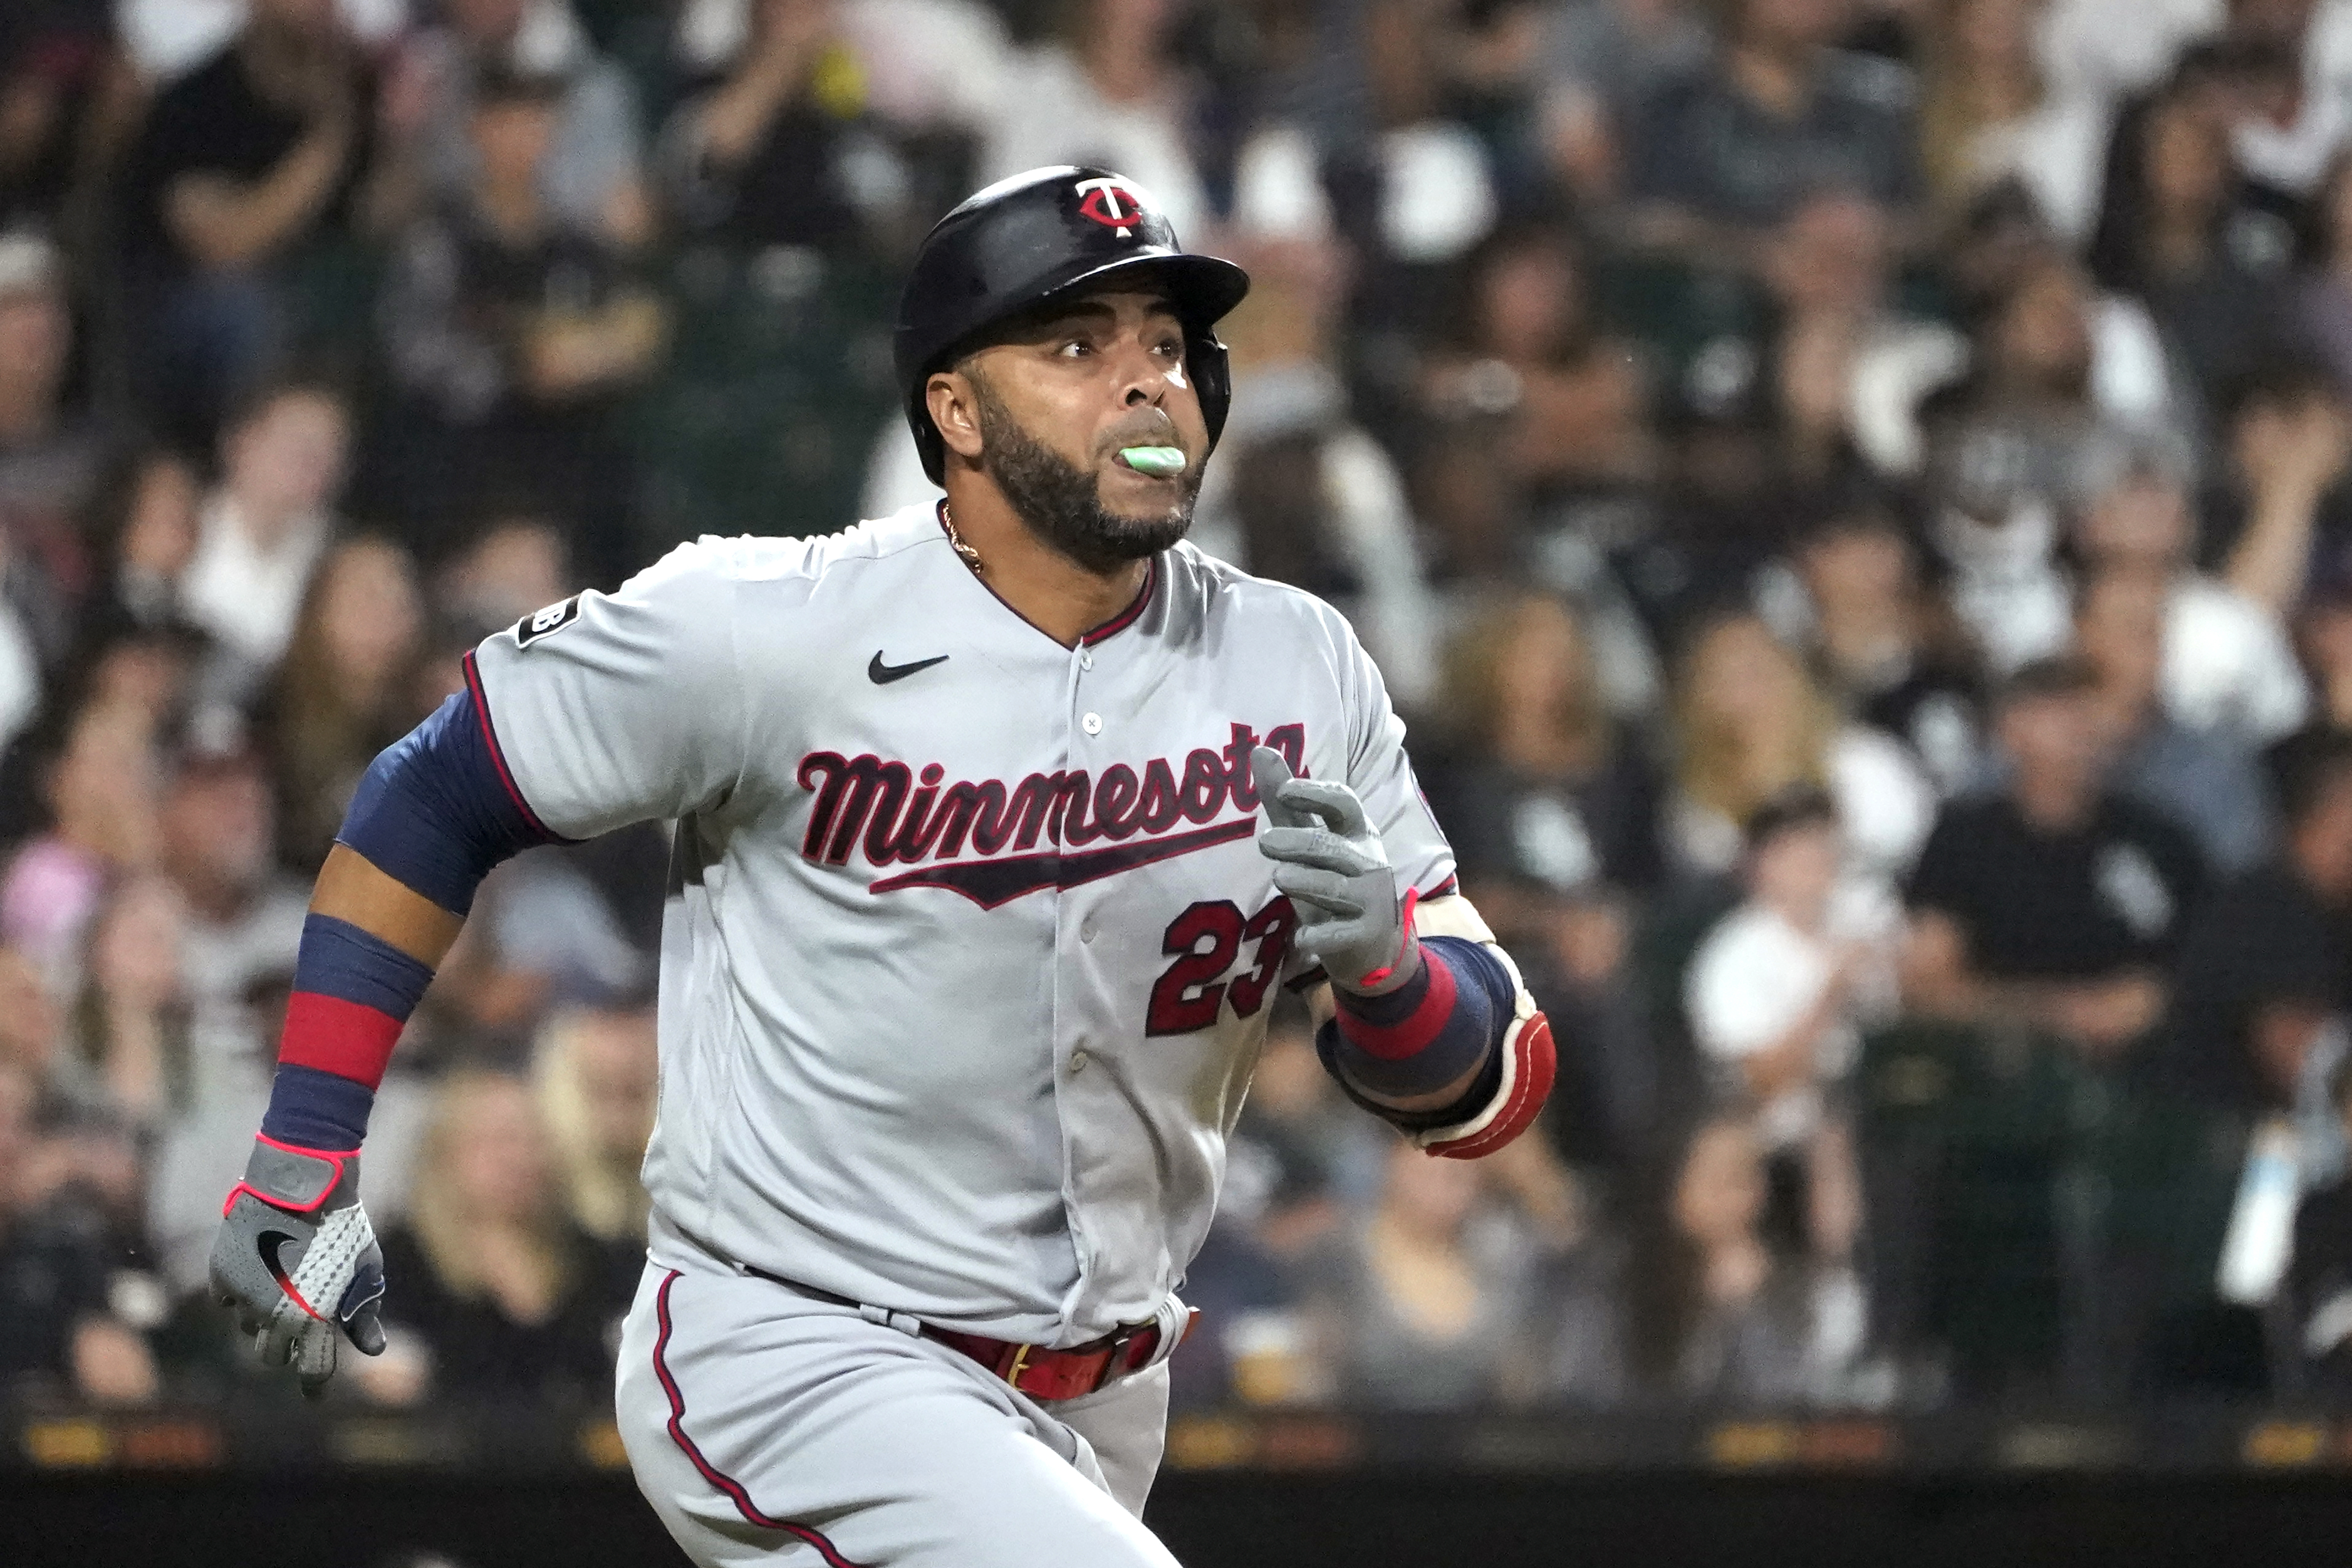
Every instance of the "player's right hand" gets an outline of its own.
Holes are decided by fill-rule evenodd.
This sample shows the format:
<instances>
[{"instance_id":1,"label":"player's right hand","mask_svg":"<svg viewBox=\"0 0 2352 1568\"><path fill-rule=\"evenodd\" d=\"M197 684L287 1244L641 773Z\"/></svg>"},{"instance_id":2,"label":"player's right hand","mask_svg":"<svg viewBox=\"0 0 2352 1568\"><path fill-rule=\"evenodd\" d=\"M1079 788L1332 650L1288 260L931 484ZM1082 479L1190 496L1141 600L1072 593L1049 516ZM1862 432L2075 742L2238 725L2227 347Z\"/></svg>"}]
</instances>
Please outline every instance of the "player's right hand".
<instances>
[{"instance_id":1,"label":"player's right hand","mask_svg":"<svg viewBox=\"0 0 2352 1568\"><path fill-rule=\"evenodd\" d=\"M382 1354L386 1340L378 1314L385 1286L382 1254L357 1194L358 1153L307 1151L264 1137L257 1139L243 1181L231 1193L211 1257L210 1279L215 1300L236 1311L241 1331L252 1337L264 1365L293 1364L305 1394L316 1397L335 1369L339 1331L366 1355Z\"/></svg>"}]
</instances>

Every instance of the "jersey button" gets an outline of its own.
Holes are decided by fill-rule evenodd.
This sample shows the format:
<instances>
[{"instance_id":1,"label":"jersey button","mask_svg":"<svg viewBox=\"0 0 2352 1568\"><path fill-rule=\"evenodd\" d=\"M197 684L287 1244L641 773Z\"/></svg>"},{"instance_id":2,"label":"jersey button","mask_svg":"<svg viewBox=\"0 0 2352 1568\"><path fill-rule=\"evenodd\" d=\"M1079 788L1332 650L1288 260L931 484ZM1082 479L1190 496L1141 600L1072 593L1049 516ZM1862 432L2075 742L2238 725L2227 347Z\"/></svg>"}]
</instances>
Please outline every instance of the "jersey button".
<instances>
[{"instance_id":1,"label":"jersey button","mask_svg":"<svg viewBox=\"0 0 2352 1568\"><path fill-rule=\"evenodd\" d=\"M1081 718L1080 726L1084 732L1089 736L1099 735L1103 728L1103 721L1097 713L1088 711Z\"/></svg>"},{"instance_id":2,"label":"jersey button","mask_svg":"<svg viewBox=\"0 0 2352 1568\"><path fill-rule=\"evenodd\" d=\"M1082 669L1090 671L1095 665L1090 652L1081 651L1078 661Z\"/></svg>"},{"instance_id":3,"label":"jersey button","mask_svg":"<svg viewBox=\"0 0 2352 1568\"><path fill-rule=\"evenodd\" d=\"M1079 934L1082 942L1090 943L1095 940L1096 932L1095 924L1090 921L1082 923Z\"/></svg>"},{"instance_id":4,"label":"jersey button","mask_svg":"<svg viewBox=\"0 0 2352 1568\"><path fill-rule=\"evenodd\" d=\"M1081 1048L1073 1051L1069 1058L1069 1072L1074 1075L1083 1071L1090 1059L1087 1052Z\"/></svg>"}]
</instances>

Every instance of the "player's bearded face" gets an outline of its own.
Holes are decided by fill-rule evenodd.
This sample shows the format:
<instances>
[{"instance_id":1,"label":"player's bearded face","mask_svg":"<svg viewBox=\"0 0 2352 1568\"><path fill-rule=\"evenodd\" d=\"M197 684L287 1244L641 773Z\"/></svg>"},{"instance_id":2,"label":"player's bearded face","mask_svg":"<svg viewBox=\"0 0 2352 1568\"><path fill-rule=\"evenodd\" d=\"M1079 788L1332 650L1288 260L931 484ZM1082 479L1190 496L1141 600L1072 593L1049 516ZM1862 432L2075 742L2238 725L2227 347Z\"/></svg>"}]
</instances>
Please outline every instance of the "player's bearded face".
<instances>
[{"instance_id":1,"label":"player's bearded face","mask_svg":"<svg viewBox=\"0 0 2352 1568\"><path fill-rule=\"evenodd\" d=\"M1159 552L1185 537L1200 485L1200 465L1196 463L1175 483L1173 499L1145 511L1129 512L1113 509L1103 502L1098 468L1081 468L1024 428L983 377L971 375L982 438L982 465L1018 515L1041 538L1080 565L1100 574ZM1174 426L1169 416L1154 408L1130 415L1098 435L1094 444L1097 464L1107 463L1119 448L1130 446L1170 443Z\"/></svg>"}]
</instances>

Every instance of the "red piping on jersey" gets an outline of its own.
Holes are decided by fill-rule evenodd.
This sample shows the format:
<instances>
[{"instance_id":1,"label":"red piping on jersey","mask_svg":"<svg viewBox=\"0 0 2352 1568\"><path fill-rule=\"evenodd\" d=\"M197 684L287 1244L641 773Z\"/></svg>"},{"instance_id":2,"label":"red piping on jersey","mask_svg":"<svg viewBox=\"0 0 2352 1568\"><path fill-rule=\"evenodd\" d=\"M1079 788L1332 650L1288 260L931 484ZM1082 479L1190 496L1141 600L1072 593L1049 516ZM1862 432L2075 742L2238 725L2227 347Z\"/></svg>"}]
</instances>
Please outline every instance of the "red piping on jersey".
<instances>
[{"instance_id":1,"label":"red piping on jersey","mask_svg":"<svg viewBox=\"0 0 2352 1568\"><path fill-rule=\"evenodd\" d=\"M1065 645L1008 602L977 571L971 574L1006 610L1062 647L1094 646L1124 629L1140 616L1153 595L1157 582L1157 556L1147 559L1147 575L1141 589L1129 605L1110 619L1079 635L1075 645ZM953 542L946 521L946 500L940 501L934 513L944 537Z\"/></svg>"},{"instance_id":2,"label":"red piping on jersey","mask_svg":"<svg viewBox=\"0 0 2352 1568\"><path fill-rule=\"evenodd\" d=\"M705 1480L727 1495L741 1516L757 1527L783 1532L816 1548L829 1568L863 1568L844 1556L824 1534L807 1526L774 1519L753 1506L743 1485L713 1467L684 1431L685 1403L680 1390L664 1360L672 1331L669 1295L681 1272L670 1270L658 1289L656 1301L659 1329L652 1357L654 1368L672 1410L667 1430Z\"/></svg>"},{"instance_id":3,"label":"red piping on jersey","mask_svg":"<svg viewBox=\"0 0 2352 1568\"><path fill-rule=\"evenodd\" d=\"M548 828L526 801L513 777L492 723L488 699L478 673L475 653L469 650L464 657L463 665L467 688L474 703L477 716L501 784L529 826L550 842L567 844L582 842L556 834Z\"/></svg>"},{"instance_id":4,"label":"red piping on jersey","mask_svg":"<svg viewBox=\"0 0 2352 1568\"><path fill-rule=\"evenodd\" d=\"M1147 577L1138 594L1126 609L1109 620L1079 636L1078 642L1081 647L1092 646L1110 637L1134 622L1151 600L1157 579L1157 556L1147 559Z\"/></svg>"}]
</instances>

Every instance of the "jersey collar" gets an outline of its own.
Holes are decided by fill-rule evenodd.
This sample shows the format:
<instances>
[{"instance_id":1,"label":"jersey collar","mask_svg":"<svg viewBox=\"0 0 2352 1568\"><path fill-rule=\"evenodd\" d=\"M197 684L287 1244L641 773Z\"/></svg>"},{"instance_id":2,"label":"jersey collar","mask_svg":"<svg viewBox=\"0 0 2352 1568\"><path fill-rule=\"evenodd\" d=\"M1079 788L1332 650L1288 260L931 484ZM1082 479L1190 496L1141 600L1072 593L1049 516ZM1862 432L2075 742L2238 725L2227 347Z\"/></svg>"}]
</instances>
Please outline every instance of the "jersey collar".
<instances>
[{"instance_id":1,"label":"jersey collar","mask_svg":"<svg viewBox=\"0 0 2352 1568\"><path fill-rule=\"evenodd\" d=\"M1148 558L1146 578L1133 600L1115 616L1079 635L1075 647L1088 647L1108 640L1134 623L1150 605L1159 583L1159 555ZM1059 647L1065 646L1005 600L979 573L971 571L968 574L983 588L1008 612ZM948 539L945 500L939 501L934 513L943 539Z\"/></svg>"}]
</instances>

